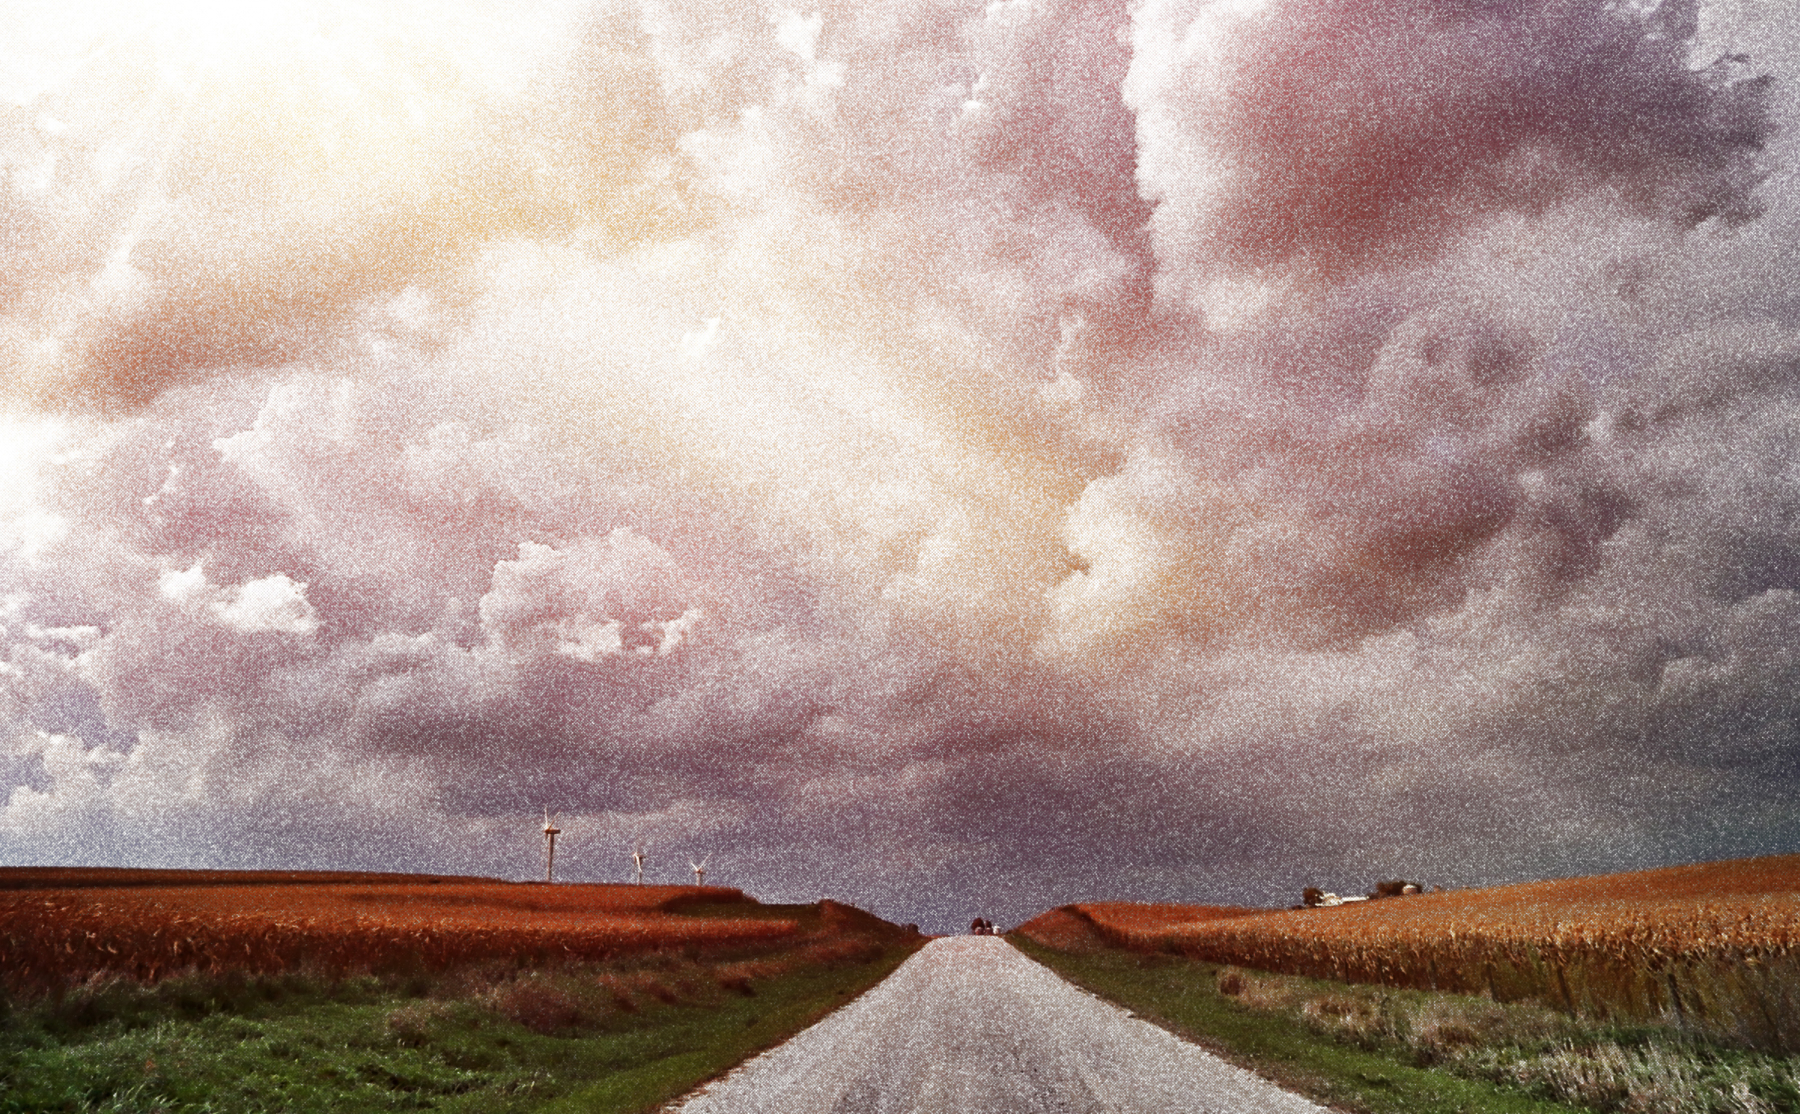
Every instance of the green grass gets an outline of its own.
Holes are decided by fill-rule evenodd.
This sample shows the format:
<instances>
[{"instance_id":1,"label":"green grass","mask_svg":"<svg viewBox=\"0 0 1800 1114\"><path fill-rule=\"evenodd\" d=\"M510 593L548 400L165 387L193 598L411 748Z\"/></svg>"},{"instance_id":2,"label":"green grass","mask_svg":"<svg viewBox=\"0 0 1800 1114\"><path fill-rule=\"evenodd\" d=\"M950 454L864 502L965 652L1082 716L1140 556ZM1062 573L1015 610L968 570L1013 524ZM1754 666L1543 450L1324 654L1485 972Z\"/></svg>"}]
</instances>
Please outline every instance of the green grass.
<instances>
[{"instance_id":1,"label":"green grass","mask_svg":"<svg viewBox=\"0 0 1800 1114\"><path fill-rule=\"evenodd\" d=\"M863 954L720 984L706 965L680 958L543 971L482 971L460 983L419 978L328 982L296 976L269 979L187 978L148 989L124 984L86 989L59 1002L15 1007L0 1027L0 1112L49 1111L463 1111L495 1114L530 1111L643 1112L792 1034L884 978L913 949L870 946Z\"/></svg>"},{"instance_id":2,"label":"green grass","mask_svg":"<svg viewBox=\"0 0 1800 1114\"><path fill-rule=\"evenodd\" d=\"M1718 1044L1667 1025L1630 1021L1607 1022L1573 1017L1536 1002L1498 1003L1486 998L1336 982L1217 965L1165 954L1109 950L1093 954L1062 954L1016 937L1013 943L1078 983L1263 1074L1339 1109L1363 1112L1544 1112L1578 1110L1612 1114L1800 1114L1800 1059Z\"/></svg>"},{"instance_id":3,"label":"green grass","mask_svg":"<svg viewBox=\"0 0 1800 1114\"><path fill-rule=\"evenodd\" d=\"M1410 1050L1357 1047L1323 1036L1294 1016L1251 1009L1217 990L1217 966L1164 955L1147 955L1111 950L1088 954L1058 952L1013 935L1008 941L1071 981L1288 1088L1337 1109L1368 1114L1573 1114L1588 1108L1556 1102L1483 1080L1466 1078L1415 1064Z\"/></svg>"},{"instance_id":4,"label":"green grass","mask_svg":"<svg viewBox=\"0 0 1800 1114\"><path fill-rule=\"evenodd\" d=\"M675 1097L798 1032L879 982L916 949L890 947L876 960L853 968L805 968L756 987L755 998L738 998L712 1010L691 1011L677 1024L637 1030L638 1045L616 1061L616 1068L543 1109L548 1114L644 1110Z\"/></svg>"}]
</instances>

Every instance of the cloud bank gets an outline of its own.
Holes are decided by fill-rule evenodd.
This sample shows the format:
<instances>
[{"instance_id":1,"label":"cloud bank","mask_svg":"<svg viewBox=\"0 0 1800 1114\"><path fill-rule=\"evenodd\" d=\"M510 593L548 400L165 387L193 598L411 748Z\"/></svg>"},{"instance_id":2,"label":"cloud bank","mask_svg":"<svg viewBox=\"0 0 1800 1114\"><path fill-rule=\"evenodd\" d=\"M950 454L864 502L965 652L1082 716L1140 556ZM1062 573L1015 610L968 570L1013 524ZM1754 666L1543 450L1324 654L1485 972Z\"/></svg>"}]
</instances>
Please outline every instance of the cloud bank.
<instances>
[{"instance_id":1,"label":"cloud bank","mask_svg":"<svg viewBox=\"0 0 1800 1114\"><path fill-rule=\"evenodd\" d=\"M1458 884L1793 849L1800 708L1800 314L1795 302L1800 44L1782 11L1742 3L1346 3L1341 0L915 0L802 7L643 0L500 7L392 4L132 13L8 3L0 96L0 462L0 861L448 870L530 876L541 808L559 813L569 877L624 880L637 840L667 881L709 851L715 878L772 899L836 896L939 929L1091 896L1287 903L1308 883L1349 891L1396 874Z\"/></svg>"}]
</instances>

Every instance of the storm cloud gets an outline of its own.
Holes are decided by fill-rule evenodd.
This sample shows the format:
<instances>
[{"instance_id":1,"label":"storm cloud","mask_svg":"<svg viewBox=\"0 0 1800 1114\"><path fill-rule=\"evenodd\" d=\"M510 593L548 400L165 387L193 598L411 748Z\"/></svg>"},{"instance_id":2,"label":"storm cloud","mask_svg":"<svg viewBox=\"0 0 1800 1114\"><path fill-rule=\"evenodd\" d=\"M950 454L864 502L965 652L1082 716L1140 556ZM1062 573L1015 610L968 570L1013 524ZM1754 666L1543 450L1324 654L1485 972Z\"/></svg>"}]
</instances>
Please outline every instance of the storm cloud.
<instances>
[{"instance_id":1,"label":"storm cloud","mask_svg":"<svg viewBox=\"0 0 1800 1114\"><path fill-rule=\"evenodd\" d=\"M1341 0L922 0L814 5L639 2L125 9L6 4L0 74L0 861L532 873L541 809L557 812L570 878L624 880L637 841L665 881L708 852L712 878L770 899L836 897L945 930L979 911L1006 921L1079 897L1288 903L1309 883L1351 892L1392 875L1463 884L1793 849L1800 832L1800 351L1797 36L1783 12L1740 3L1346 3Z\"/></svg>"}]
</instances>

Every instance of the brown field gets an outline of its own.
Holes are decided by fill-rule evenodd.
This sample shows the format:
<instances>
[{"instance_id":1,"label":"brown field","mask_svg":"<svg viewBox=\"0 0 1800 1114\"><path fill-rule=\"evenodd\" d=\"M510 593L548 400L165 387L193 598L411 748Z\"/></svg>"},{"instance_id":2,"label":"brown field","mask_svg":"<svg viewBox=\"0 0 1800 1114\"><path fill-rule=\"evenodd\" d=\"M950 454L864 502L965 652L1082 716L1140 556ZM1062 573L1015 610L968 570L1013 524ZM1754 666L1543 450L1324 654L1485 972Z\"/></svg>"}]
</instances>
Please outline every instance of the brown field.
<instances>
[{"instance_id":1,"label":"brown field","mask_svg":"<svg viewBox=\"0 0 1800 1114\"><path fill-rule=\"evenodd\" d=\"M1037 916L1013 931L1057 950L1083 952L1106 947L1153 948L1161 945L1146 942L1169 929L1212 921L1260 914L1267 911L1256 908L1119 902L1097 902L1066 905Z\"/></svg>"},{"instance_id":2,"label":"brown field","mask_svg":"<svg viewBox=\"0 0 1800 1114\"><path fill-rule=\"evenodd\" d=\"M0 867L0 891L17 889L104 888L151 886L260 885L310 883L493 883L494 879L476 876L427 875L399 873L311 871L253 871L80 867Z\"/></svg>"},{"instance_id":3,"label":"brown field","mask_svg":"<svg viewBox=\"0 0 1800 1114\"><path fill-rule=\"evenodd\" d=\"M721 955L803 942L800 920L723 887L543 884L444 876L0 868L0 988L14 995L56 992L100 976L151 982L182 972L267 974L302 969L331 975L400 970L443 970L456 965L499 958L524 963L604 959L662 950ZM860 932L886 922L834 903L822 903L814 920L826 932Z\"/></svg>"},{"instance_id":4,"label":"brown field","mask_svg":"<svg viewBox=\"0 0 1800 1114\"><path fill-rule=\"evenodd\" d=\"M1124 916L1113 906L1063 907L1085 916L1097 935L1118 946L1175 952L1206 961L1337 980L1484 995L1502 1001L1533 999L1580 1016L1666 1022L1710 1037L1771 1051L1800 1051L1800 855L1741 860L1380 900L1331 908L1273 911L1221 918L1210 913L1184 921L1149 905Z\"/></svg>"}]
</instances>

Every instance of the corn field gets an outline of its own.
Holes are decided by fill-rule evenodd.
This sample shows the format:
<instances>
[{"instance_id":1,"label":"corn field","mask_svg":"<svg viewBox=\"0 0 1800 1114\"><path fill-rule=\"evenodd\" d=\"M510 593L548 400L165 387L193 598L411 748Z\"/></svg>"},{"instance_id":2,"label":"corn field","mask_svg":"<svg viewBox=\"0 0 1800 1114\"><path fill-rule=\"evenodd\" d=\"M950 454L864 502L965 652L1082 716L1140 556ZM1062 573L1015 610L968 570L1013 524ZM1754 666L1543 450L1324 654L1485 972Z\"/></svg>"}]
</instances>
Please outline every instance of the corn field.
<instances>
[{"instance_id":1,"label":"corn field","mask_svg":"<svg viewBox=\"0 0 1800 1114\"><path fill-rule=\"evenodd\" d=\"M1606 1020L1665 1022L1702 1036L1771 1052L1800 1053L1800 856L1781 856L1365 902L1333 908L1291 910L1203 920L1158 915L1147 905L1127 913L1112 905L1066 906L1115 946L1178 952L1204 961L1344 981L1483 995L1498 1001L1536 1000L1578 1016Z\"/></svg>"},{"instance_id":2,"label":"corn field","mask_svg":"<svg viewBox=\"0 0 1800 1114\"><path fill-rule=\"evenodd\" d=\"M800 933L796 921L765 916L683 917L678 909L696 903L756 906L735 889L670 886L536 885L445 878L437 882L364 882L97 886L0 889L0 987L14 996L55 992L100 975L149 983L180 972L268 974L300 969L336 974L405 970L441 970L463 963L502 958L534 964L559 960L600 960L661 949L717 949L790 940Z\"/></svg>"}]
</instances>

